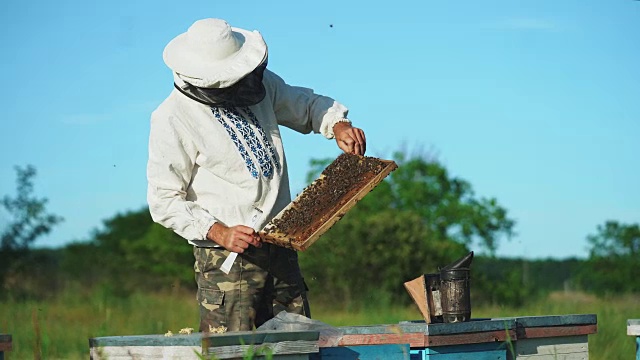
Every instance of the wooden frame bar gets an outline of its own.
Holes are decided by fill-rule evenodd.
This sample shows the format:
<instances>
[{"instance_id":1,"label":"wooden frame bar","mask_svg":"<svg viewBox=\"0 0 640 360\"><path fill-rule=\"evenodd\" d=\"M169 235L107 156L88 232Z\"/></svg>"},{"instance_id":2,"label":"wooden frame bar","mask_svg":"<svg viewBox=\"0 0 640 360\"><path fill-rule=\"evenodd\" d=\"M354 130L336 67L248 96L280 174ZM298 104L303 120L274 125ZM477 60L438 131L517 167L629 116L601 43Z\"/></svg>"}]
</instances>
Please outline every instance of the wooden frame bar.
<instances>
[{"instance_id":1,"label":"wooden frame bar","mask_svg":"<svg viewBox=\"0 0 640 360\"><path fill-rule=\"evenodd\" d=\"M321 216L317 221L319 224L315 230L305 239L301 241L291 241L290 234L285 234L267 231L272 228L276 228L273 221L282 217L284 213L295 206L301 198L305 195L304 191L301 193L272 219L259 234L263 241L298 251L303 251L307 249L348 212L352 208L381 182L394 170L398 167L394 161L388 160L376 159L385 164L381 172L375 175L366 183L357 188L352 189L346 196L345 201L341 206L332 208ZM324 175L321 175L314 183L320 181Z\"/></svg>"}]
</instances>

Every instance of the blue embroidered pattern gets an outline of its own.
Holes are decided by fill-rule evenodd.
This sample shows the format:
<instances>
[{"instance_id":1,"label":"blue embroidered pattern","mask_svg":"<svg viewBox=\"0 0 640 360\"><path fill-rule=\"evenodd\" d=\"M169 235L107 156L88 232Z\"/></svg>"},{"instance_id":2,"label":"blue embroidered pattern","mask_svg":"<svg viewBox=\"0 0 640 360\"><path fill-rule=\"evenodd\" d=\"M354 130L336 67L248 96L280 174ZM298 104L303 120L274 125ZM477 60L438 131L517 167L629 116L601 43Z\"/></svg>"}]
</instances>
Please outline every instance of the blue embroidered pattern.
<instances>
[{"instance_id":1,"label":"blue embroidered pattern","mask_svg":"<svg viewBox=\"0 0 640 360\"><path fill-rule=\"evenodd\" d=\"M225 129L231 138L233 142L236 146L240 154L245 162L245 164L250 173L252 177L257 179L259 174L250 156L246 150L244 146L240 141L234 131L224 120L218 108L212 106L212 110L215 117L221 124Z\"/></svg>"},{"instance_id":2,"label":"blue embroidered pattern","mask_svg":"<svg viewBox=\"0 0 640 360\"><path fill-rule=\"evenodd\" d=\"M269 152L271 159L275 165L278 170L280 170L280 165L278 160L274 149L271 143L269 142L263 129L260 125L255 114L251 111L249 107L243 107L242 110L248 115L255 126L256 126L257 130L260 135L265 146Z\"/></svg>"},{"instance_id":3,"label":"blue embroidered pattern","mask_svg":"<svg viewBox=\"0 0 640 360\"><path fill-rule=\"evenodd\" d=\"M275 151L272 145L268 140L254 113L247 107L241 109L250 117L256 131L251 127L251 124L234 108L221 108L211 107L216 118L223 126L236 146L253 178L258 178L259 172L250 155L243 144L238 137L237 133L240 134L258 162L259 167L263 176L268 178L272 176L274 171L274 165L280 171L280 165L277 159ZM233 127L228 124L225 118L229 120ZM259 139L256 132L260 135Z\"/></svg>"}]
</instances>

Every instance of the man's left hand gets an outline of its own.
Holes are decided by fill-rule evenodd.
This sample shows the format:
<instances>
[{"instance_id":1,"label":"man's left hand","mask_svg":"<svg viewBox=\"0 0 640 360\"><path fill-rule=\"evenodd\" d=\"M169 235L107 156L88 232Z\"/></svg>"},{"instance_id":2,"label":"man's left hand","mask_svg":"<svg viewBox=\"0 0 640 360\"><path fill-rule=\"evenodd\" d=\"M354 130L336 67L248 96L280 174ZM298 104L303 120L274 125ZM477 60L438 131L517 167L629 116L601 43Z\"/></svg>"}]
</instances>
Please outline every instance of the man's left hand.
<instances>
[{"instance_id":1,"label":"man's left hand","mask_svg":"<svg viewBox=\"0 0 640 360\"><path fill-rule=\"evenodd\" d=\"M359 128L353 127L349 122L337 122L333 128L335 139L340 149L342 149L345 153L361 155L364 155L366 150L366 138L363 130Z\"/></svg>"}]
</instances>

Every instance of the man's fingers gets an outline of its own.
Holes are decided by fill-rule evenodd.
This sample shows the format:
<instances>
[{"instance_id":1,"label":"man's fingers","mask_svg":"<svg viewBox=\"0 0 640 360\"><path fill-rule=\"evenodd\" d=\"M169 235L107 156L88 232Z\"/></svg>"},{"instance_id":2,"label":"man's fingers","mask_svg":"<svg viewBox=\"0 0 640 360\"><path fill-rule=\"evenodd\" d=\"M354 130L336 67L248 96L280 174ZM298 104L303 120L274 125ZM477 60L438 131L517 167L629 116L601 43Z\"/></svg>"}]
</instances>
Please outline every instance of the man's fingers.
<instances>
[{"instance_id":1,"label":"man's fingers","mask_svg":"<svg viewBox=\"0 0 640 360\"><path fill-rule=\"evenodd\" d=\"M345 152L348 153L353 153L354 149L354 143L353 139L349 138L347 139L339 141L341 142L339 143L343 145L339 147Z\"/></svg>"},{"instance_id":2,"label":"man's fingers","mask_svg":"<svg viewBox=\"0 0 640 360\"><path fill-rule=\"evenodd\" d=\"M251 233L251 235L244 233L238 233L236 237L237 240L247 244L255 242L254 241L254 237Z\"/></svg>"},{"instance_id":3,"label":"man's fingers","mask_svg":"<svg viewBox=\"0 0 640 360\"><path fill-rule=\"evenodd\" d=\"M346 153L361 155L364 155L366 151L366 138L363 130L359 128L351 127L351 125L346 123L339 123L334 126L334 128L336 139L338 146Z\"/></svg>"},{"instance_id":4,"label":"man's fingers","mask_svg":"<svg viewBox=\"0 0 640 360\"><path fill-rule=\"evenodd\" d=\"M240 240L235 242L235 246L236 246L244 250L245 248L246 250L249 246L249 243L245 241Z\"/></svg>"},{"instance_id":5,"label":"man's fingers","mask_svg":"<svg viewBox=\"0 0 640 360\"><path fill-rule=\"evenodd\" d=\"M358 153L360 155L364 155L366 151L366 138L364 133L365 132L360 129L356 129L355 133L357 146L359 146L360 150Z\"/></svg>"},{"instance_id":6,"label":"man's fingers","mask_svg":"<svg viewBox=\"0 0 640 360\"><path fill-rule=\"evenodd\" d=\"M261 240L255 230L249 227L243 226L236 226L234 231L231 237L231 245L233 249L239 248L243 250L248 248L250 245L258 247L262 246Z\"/></svg>"},{"instance_id":7,"label":"man's fingers","mask_svg":"<svg viewBox=\"0 0 640 360\"><path fill-rule=\"evenodd\" d=\"M366 142L361 139L356 139L354 134L354 136L340 141L339 146L342 150L348 153L360 155L364 155L366 148Z\"/></svg>"},{"instance_id":8,"label":"man's fingers","mask_svg":"<svg viewBox=\"0 0 640 360\"><path fill-rule=\"evenodd\" d=\"M262 246L260 237L256 234L254 234L251 238L249 242L248 242L249 244L257 247L261 247Z\"/></svg>"},{"instance_id":9,"label":"man's fingers","mask_svg":"<svg viewBox=\"0 0 640 360\"><path fill-rule=\"evenodd\" d=\"M253 235L255 232L256 231L252 228L247 226L241 225L239 225L235 227L238 231L244 234L251 235Z\"/></svg>"}]
</instances>

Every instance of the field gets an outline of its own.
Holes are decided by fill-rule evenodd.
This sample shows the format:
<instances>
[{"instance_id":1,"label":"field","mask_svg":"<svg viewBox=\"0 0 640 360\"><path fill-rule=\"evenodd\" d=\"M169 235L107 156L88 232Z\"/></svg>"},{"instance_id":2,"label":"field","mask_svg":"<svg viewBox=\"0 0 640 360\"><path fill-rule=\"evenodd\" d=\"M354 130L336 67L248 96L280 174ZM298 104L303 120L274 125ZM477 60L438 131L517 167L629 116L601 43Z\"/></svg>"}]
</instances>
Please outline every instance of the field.
<instances>
[{"instance_id":1,"label":"field","mask_svg":"<svg viewBox=\"0 0 640 360\"><path fill-rule=\"evenodd\" d=\"M197 328L197 309L193 294L178 291L165 294L137 294L125 299L115 298L104 292L97 292L83 296L72 293L67 293L47 302L25 302L7 301L0 304L0 333L10 333L13 337L13 350L5 355L6 360L30 359L88 359L88 338L100 336L146 334L163 334L170 330L175 333L186 327ZM640 318L640 296L601 299L578 293L554 293L545 299L519 308L493 307L473 307L473 318L486 317L577 314L598 314L598 333L589 337L590 359L600 360L633 359L635 352L635 341L626 334L626 319ZM413 320L421 318L417 308L407 307L372 306L359 309L344 309L311 303L313 318L335 326L397 323L403 320Z\"/></svg>"}]
</instances>

